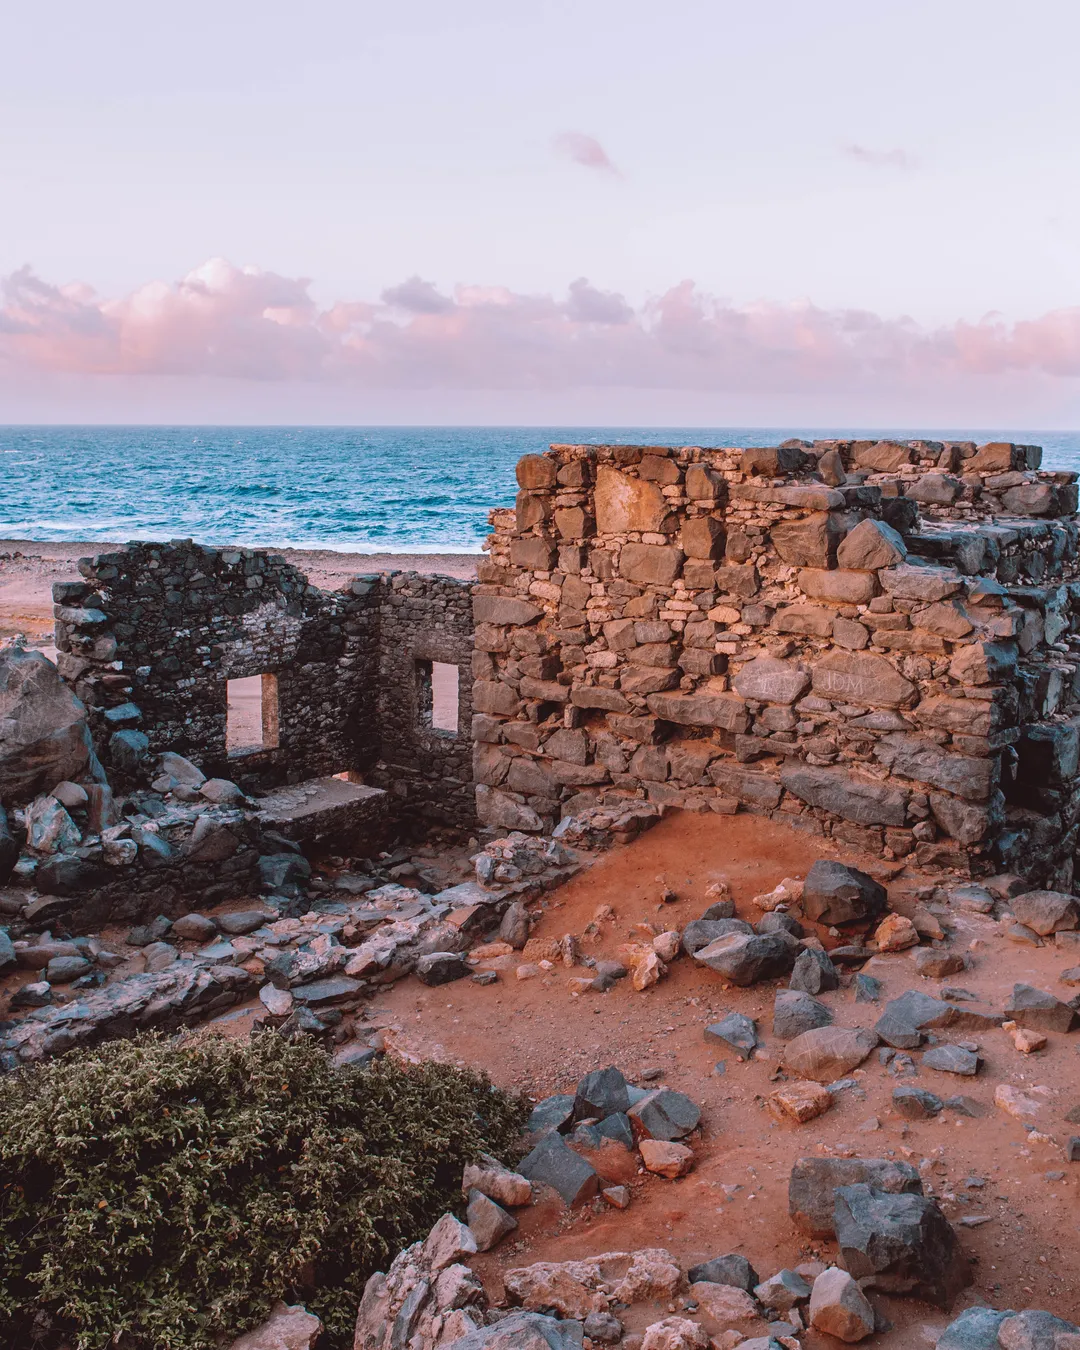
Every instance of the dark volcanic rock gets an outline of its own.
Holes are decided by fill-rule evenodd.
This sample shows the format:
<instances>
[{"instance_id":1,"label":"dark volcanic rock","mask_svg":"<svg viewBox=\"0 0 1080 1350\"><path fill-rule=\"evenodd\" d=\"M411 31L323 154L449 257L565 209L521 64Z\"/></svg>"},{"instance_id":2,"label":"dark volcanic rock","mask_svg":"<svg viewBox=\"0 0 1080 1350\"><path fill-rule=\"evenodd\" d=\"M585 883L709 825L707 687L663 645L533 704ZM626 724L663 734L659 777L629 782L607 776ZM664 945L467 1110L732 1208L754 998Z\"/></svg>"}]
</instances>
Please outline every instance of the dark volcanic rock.
<instances>
[{"instance_id":1,"label":"dark volcanic rock","mask_svg":"<svg viewBox=\"0 0 1080 1350\"><path fill-rule=\"evenodd\" d=\"M591 1165L566 1144L560 1134L553 1133L546 1136L519 1164L517 1170L530 1181L549 1186L558 1193L566 1205L572 1207L585 1202L598 1192L598 1175Z\"/></svg>"},{"instance_id":2,"label":"dark volcanic rock","mask_svg":"<svg viewBox=\"0 0 1080 1350\"><path fill-rule=\"evenodd\" d=\"M466 977L472 973L471 968L460 953L441 951L421 955L416 962L416 975L425 985L436 986L455 981Z\"/></svg>"},{"instance_id":3,"label":"dark volcanic rock","mask_svg":"<svg viewBox=\"0 0 1080 1350\"><path fill-rule=\"evenodd\" d=\"M721 919L702 919L691 921L683 930L681 938L682 950L691 957L717 939L732 933L754 933L751 925L735 918L723 918Z\"/></svg>"},{"instance_id":4,"label":"dark volcanic rock","mask_svg":"<svg viewBox=\"0 0 1080 1350\"><path fill-rule=\"evenodd\" d=\"M574 1115L576 1119L596 1118L601 1119L615 1113L625 1113L630 1105L630 1095L627 1082L623 1074L613 1065L603 1069L594 1071L585 1076L578 1084L574 1102Z\"/></svg>"},{"instance_id":5,"label":"dark volcanic rock","mask_svg":"<svg viewBox=\"0 0 1080 1350\"><path fill-rule=\"evenodd\" d=\"M826 952L811 947L803 949L796 960L789 981L789 989L799 990L811 995L832 991L839 987L839 975L834 964Z\"/></svg>"},{"instance_id":6,"label":"dark volcanic rock","mask_svg":"<svg viewBox=\"0 0 1080 1350\"><path fill-rule=\"evenodd\" d=\"M632 1105L627 1113L630 1119L635 1137L669 1141L681 1139L697 1127L700 1121L700 1108L686 1095L667 1088L660 1088L648 1093Z\"/></svg>"},{"instance_id":7,"label":"dark volcanic rock","mask_svg":"<svg viewBox=\"0 0 1080 1350\"><path fill-rule=\"evenodd\" d=\"M744 1256L733 1253L719 1256L701 1264L691 1267L687 1273L688 1283L694 1283L701 1281L732 1286L750 1292L761 1281L758 1273Z\"/></svg>"},{"instance_id":8,"label":"dark volcanic rock","mask_svg":"<svg viewBox=\"0 0 1080 1350\"><path fill-rule=\"evenodd\" d=\"M1050 993L1019 982L1014 987L1009 1000L1004 1009L1005 1015L1022 1027L1065 1033L1071 1031L1077 1024L1077 1014L1073 1008Z\"/></svg>"},{"instance_id":9,"label":"dark volcanic rock","mask_svg":"<svg viewBox=\"0 0 1080 1350\"><path fill-rule=\"evenodd\" d=\"M876 919L886 912L887 894L884 888L862 871L832 860L817 860L805 879L802 902L803 913L812 921L833 926Z\"/></svg>"},{"instance_id":10,"label":"dark volcanic rock","mask_svg":"<svg viewBox=\"0 0 1080 1350\"><path fill-rule=\"evenodd\" d=\"M741 1013L731 1013L718 1022L705 1026L704 1037L706 1041L723 1044L732 1049L743 1059L749 1059L757 1043L756 1025L753 1020Z\"/></svg>"},{"instance_id":11,"label":"dark volcanic rock","mask_svg":"<svg viewBox=\"0 0 1080 1350\"><path fill-rule=\"evenodd\" d=\"M838 1187L867 1183L878 1190L894 1193L922 1194L922 1184L918 1171L909 1163L887 1159L837 1158L804 1157L798 1160L792 1170L789 1182L789 1213L796 1226L815 1237L830 1237L834 1235L834 1192Z\"/></svg>"},{"instance_id":12,"label":"dark volcanic rock","mask_svg":"<svg viewBox=\"0 0 1080 1350\"><path fill-rule=\"evenodd\" d=\"M911 1293L942 1308L948 1308L957 1294L971 1282L970 1270L953 1231L936 1201L918 1194L893 1194L862 1183L838 1188L835 1195L834 1226L845 1268L865 1287L876 1288L890 1293Z\"/></svg>"},{"instance_id":13,"label":"dark volcanic rock","mask_svg":"<svg viewBox=\"0 0 1080 1350\"><path fill-rule=\"evenodd\" d=\"M803 990L777 990L774 1004L773 1023L773 1032L779 1039L790 1040L809 1030L830 1025L834 1019L831 1011L822 1003Z\"/></svg>"},{"instance_id":14,"label":"dark volcanic rock","mask_svg":"<svg viewBox=\"0 0 1080 1350\"><path fill-rule=\"evenodd\" d=\"M719 938L695 953L695 958L734 984L748 986L761 980L779 977L791 971L800 949L799 944L786 932L762 935L735 933Z\"/></svg>"}]
</instances>

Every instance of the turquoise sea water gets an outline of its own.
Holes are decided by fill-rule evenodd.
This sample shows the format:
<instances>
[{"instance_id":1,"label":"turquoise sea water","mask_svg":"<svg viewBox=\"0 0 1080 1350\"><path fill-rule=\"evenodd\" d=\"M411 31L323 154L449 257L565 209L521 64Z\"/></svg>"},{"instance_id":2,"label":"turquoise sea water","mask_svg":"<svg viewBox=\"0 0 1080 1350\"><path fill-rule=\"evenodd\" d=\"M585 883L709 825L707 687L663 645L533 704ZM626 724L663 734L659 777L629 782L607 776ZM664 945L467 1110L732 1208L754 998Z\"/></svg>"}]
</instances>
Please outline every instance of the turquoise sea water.
<instances>
[{"instance_id":1,"label":"turquoise sea water","mask_svg":"<svg viewBox=\"0 0 1080 1350\"><path fill-rule=\"evenodd\" d=\"M1044 445L1044 468L1080 468L1080 434L997 429L554 427L497 428L179 427L94 427L0 427L0 537L49 541L113 541L189 537L203 543L386 552L478 551L487 530L487 509L514 502L514 464L522 454L541 451L553 442L737 445L774 444L791 436L923 436L939 439L1006 439Z\"/></svg>"}]
</instances>

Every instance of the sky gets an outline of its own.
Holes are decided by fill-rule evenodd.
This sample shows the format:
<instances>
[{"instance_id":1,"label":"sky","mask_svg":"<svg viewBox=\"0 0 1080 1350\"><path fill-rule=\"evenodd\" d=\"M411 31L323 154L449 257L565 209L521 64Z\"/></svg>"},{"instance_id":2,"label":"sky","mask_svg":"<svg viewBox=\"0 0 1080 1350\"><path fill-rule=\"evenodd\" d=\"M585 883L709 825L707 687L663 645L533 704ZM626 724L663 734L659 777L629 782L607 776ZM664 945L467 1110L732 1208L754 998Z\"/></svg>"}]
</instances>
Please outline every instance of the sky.
<instances>
[{"instance_id":1,"label":"sky","mask_svg":"<svg viewBox=\"0 0 1080 1350\"><path fill-rule=\"evenodd\" d=\"M120 0L21 0L0 16L6 68L0 86L0 422L57 421L762 423L1080 427L1080 142L1074 71L1080 9L1068 0L738 0L532 0L527 6L488 1L190 0L178 7Z\"/></svg>"}]
</instances>

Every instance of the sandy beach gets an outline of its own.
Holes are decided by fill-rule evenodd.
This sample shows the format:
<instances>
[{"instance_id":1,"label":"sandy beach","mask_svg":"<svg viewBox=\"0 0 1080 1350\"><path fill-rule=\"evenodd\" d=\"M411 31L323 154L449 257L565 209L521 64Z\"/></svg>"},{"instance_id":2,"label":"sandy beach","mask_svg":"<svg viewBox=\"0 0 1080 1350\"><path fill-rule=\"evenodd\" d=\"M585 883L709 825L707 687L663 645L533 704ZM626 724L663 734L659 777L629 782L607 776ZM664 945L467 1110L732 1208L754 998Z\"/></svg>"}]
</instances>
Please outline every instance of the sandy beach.
<instances>
[{"instance_id":1,"label":"sandy beach","mask_svg":"<svg viewBox=\"0 0 1080 1350\"><path fill-rule=\"evenodd\" d=\"M78 578L77 562L80 558L121 548L123 544L76 542L39 542L24 540L0 539L0 639L20 635L37 644L51 642L53 627L51 588L53 581ZM374 554L337 552L332 550L276 550L269 546L269 551L278 552L290 563L301 569L315 585L328 590L337 589L358 573L402 570L474 579L479 555L460 553L421 554L417 553Z\"/></svg>"}]
</instances>

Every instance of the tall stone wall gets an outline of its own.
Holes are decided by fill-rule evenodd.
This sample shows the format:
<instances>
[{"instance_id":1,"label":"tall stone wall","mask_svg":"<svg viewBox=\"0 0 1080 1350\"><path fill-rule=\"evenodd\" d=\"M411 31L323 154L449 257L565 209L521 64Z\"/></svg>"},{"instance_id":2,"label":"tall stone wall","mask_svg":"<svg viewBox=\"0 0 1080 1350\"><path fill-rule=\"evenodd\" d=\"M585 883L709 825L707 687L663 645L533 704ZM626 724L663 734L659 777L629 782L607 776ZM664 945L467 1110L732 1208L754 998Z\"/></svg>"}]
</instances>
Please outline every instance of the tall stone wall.
<instances>
[{"instance_id":1,"label":"tall stone wall","mask_svg":"<svg viewBox=\"0 0 1080 1350\"><path fill-rule=\"evenodd\" d=\"M470 583L448 577L399 572L383 576L379 594L378 717L381 757L369 780L395 793L400 805L425 821L474 829L476 821L471 762L473 621ZM458 668L457 729L453 732L433 727L430 667L435 661Z\"/></svg>"},{"instance_id":2,"label":"tall stone wall","mask_svg":"<svg viewBox=\"0 0 1080 1350\"><path fill-rule=\"evenodd\" d=\"M1061 885L1071 880L1077 830L1078 688L1076 474L1040 473L1038 447L940 442L798 442L753 450L620 446L561 446L519 462L516 510L492 512L493 533L475 592L474 768L480 817L491 824L537 830L586 802L630 795L701 811L753 810L893 856L983 871L1007 865Z\"/></svg>"}]
</instances>

